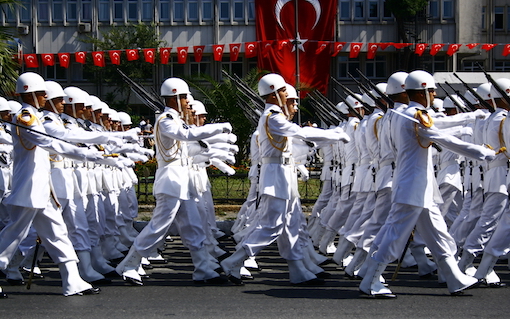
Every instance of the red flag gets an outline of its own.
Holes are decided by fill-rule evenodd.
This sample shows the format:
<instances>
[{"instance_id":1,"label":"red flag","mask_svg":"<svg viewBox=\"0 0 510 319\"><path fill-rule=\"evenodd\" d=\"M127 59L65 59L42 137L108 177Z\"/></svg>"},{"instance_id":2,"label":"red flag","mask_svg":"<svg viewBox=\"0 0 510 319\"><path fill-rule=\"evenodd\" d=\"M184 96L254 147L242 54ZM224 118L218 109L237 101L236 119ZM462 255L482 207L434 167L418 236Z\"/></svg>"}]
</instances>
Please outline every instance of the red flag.
<instances>
[{"instance_id":1,"label":"red flag","mask_svg":"<svg viewBox=\"0 0 510 319\"><path fill-rule=\"evenodd\" d=\"M506 57L507 56L510 54L510 44L506 44L504 47L502 54L502 55Z\"/></svg>"},{"instance_id":2,"label":"red flag","mask_svg":"<svg viewBox=\"0 0 510 319\"><path fill-rule=\"evenodd\" d=\"M481 48L487 51L488 51L492 49L496 46L498 45L496 44L491 44L485 43L487 44L483 44Z\"/></svg>"},{"instance_id":3,"label":"red flag","mask_svg":"<svg viewBox=\"0 0 510 319\"><path fill-rule=\"evenodd\" d=\"M358 57L359 54L361 50L363 43L356 43L352 42L350 46L350 51L349 56L350 58L354 58Z\"/></svg>"},{"instance_id":4,"label":"red flag","mask_svg":"<svg viewBox=\"0 0 510 319\"><path fill-rule=\"evenodd\" d=\"M161 64L166 64L169 62L171 50L173 48L161 48L159 49Z\"/></svg>"},{"instance_id":5,"label":"red flag","mask_svg":"<svg viewBox=\"0 0 510 319\"><path fill-rule=\"evenodd\" d=\"M377 50L379 46L379 44L377 43L370 43L368 44L367 59L374 59L376 55Z\"/></svg>"},{"instance_id":6,"label":"red flag","mask_svg":"<svg viewBox=\"0 0 510 319\"><path fill-rule=\"evenodd\" d=\"M178 59L178 63L181 64L185 64L187 59L188 51L188 47L178 47L177 49Z\"/></svg>"},{"instance_id":7,"label":"red flag","mask_svg":"<svg viewBox=\"0 0 510 319\"><path fill-rule=\"evenodd\" d=\"M282 50L283 49L288 45L289 45L290 41L287 39L285 40L279 40L278 43L278 50Z\"/></svg>"},{"instance_id":8,"label":"red flag","mask_svg":"<svg viewBox=\"0 0 510 319\"><path fill-rule=\"evenodd\" d=\"M213 56L215 61L221 61L222 59L224 47L224 44L220 44L218 45L214 45L212 46L213 52Z\"/></svg>"},{"instance_id":9,"label":"red flag","mask_svg":"<svg viewBox=\"0 0 510 319\"><path fill-rule=\"evenodd\" d=\"M430 51L430 55L435 56L441 49L442 48L443 48L445 44L432 44L431 47Z\"/></svg>"},{"instance_id":10,"label":"red flag","mask_svg":"<svg viewBox=\"0 0 510 319\"><path fill-rule=\"evenodd\" d=\"M411 45L413 44L409 43L393 43L395 42L391 43L391 45L392 45L397 49L402 49Z\"/></svg>"},{"instance_id":11,"label":"red flag","mask_svg":"<svg viewBox=\"0 0 510 319\"><path fill-rule=\"evenodd\" d=\"M237 61L238 59L241 44L239 43L232 43L234 44L229 44L230 50L230 61Z\"/></svg>"},{"instance_id":12,"label":"red flag","mask_svg":"<svg viewBox=\"0 0 510 319\"><path fill-rule=\"evenodd\" d=\"M245 54L246 58L252 58L256 56L257 56L258 43L256 42L246 42L245 45Z\"/></svg>"},{"instance_id":13,"label":"red flag","mask_svg":"<svg viewBox=\"0 0 510 319\"><path fill-rule=\"evenodd\" d=\"M343 49L346 43L347 42L335 42L334 46L334 50L332 55L333 57L337 56L339 52Z\"/></svg>"},{"instance_id":14,"label":"red flag","mask_svg":"<svg viewBox=\"0 0 510 319\"><path fill-rule=\"evenodd\" d=\"M54 66L54 54L41 54L42 64L45 66Z\"/></svg>"},{"instance_id":15,"label":"red flag","mask_svg":"<svg viewBox=\"0 0 510 319\"><path fill-rule=\"evenodd\" d=\"M262 41L261 45L262 57L266 57L266 59L269 55L270 50L272 49L272 45L273 41Z\"/></svg>"},{"instance_id":16,"label":"red flag","mask_svg":"<svg viewBox=\"0 0 510 319\"><path fill-rule=\"evenodd\" d=\"M155 62L155 49L151 48L147 48L149 49L144 49L142 50L144 55L145 62L151 63L154 64Z\"/></svg>"},{"instance_id":17,"label":"red flag","mask_svg":"<svg viewBox=\"0 0 510 319\"><path fill-rule=\"evenodd\" d=\"M255 4L257 40L263 43L291 39L291 43L295 40L302 42L290 50L274 50L270 51L270 47L260 51L266 53L258 55L258 66L262 69L281 74L288 83L295 83L296 67L296 58L295 49L299 50L300 81L302 88L314 88L326 94L328 84L331 59L331 54L327 49L316 55L319 45L319 41L334 41L335 19L338 4L336 0L291 1L285 0L256 0ZM298 20L297 33L295 22L296 2L298 6Z\"/></svg>"},{"instance_id":18,"label":"red flag","mask_svg":"<svg viewBox=\"0 0 510 319\"><path fill-rule=\"evenodd\" d=\"M69 67L70 59L70 53L58 53L59 63L61 67L67 68Z\"/></svg>"},{"instance_id":19,"label":"red flag","mask_svg":"<svg viewBox=\"0 0 510 319\"><path fill-rule=\"evenodd\" d=\"M328 47L330 43L330 41L319 41L318 43L318 47L315 52L315 54L319 54L327 48L328 48Z\"/></svg>"},{"instance_id":20,"label":"red flag","mask_svg":"<svg viewBox=\"0 0 510 319\"><path fill-rule=\"evenodd\" d=\"M105 67L106 63L105 65L104 52L102 51L94 51L93 53L92 51L93 61L94 65L100 67Z\"/></svg>"},{"instance_id":21,"label":"red flag","mask_svg":"<svg viewBox=\"0 0 510 319\"><path fill-rule=\"evenodd\" d=\"M127 49L126 51L127 59L128 61L132 61L140 59L139 58L139 53L138 49Z\"/></svg>"},{"instance_id":22,"label":"red flag","mask_svg":"<svg viewBox=\"0 0 510 319\"><path fill-rule=\"evenodd\" d=\"M75 52L75 58L76 62L84 64L86 63L86 53L85 51Z\"/></svg>"},{"instance_id":23,"label":"red flag","mask_svg":"<svg viewBox=\"0 0 510 319\"><path fill-rule=\"evenodd\" d=\"M415 50L415 54L419 55L420 57L424 52L425 50L428 45L427 43L418 43L420 44L416 44Z\"/></svg>"},{"instance_id":24,"label":"red flag","mask_svg":"<svg viewBox=\"0 0 510 319\"><path fill-rule=\"evenodd\" d=\"M24 60L27 68L36 68L39 66L38 59L36 54L24 54Z\"/></svg>"},{"instance_id":25,"label":"red flag","mask_svg":"<svg viewBox=\"0 0 510 319\"><path fill-rule=\"evenodd\" d=\"M384 50L388 47L392 45L392 43L388 42L384 43L377 43L379 48L382 50Z\"/></svg>"},{"instance_id":26,"label":"red flag","mask_svg":"<svg viewBox=\"0 0 510 319\"><path fill-rule=\"evenodd\" d=\"M204 48L205 50L205 45L201 45L199 46L193 46L193 47L195 62L200 63L202 59Z\"/></svg>"},{"instance_id":27,"label":"red flag","mask_svg":"<svg viewBox=\"0 0 510 319\"><path fill-rule=\"evenodd\" d=\"M463 44L450 44L447 50L447 55L451 56L459 50L462 45Z\"/></svg>"},{"instance_id":28,"label":"red flag","mask_svg":"<svg viewBox=\"0 0 510 319\"><path fill-rule=\"evenodd\" d=\"M470 49L472 49L479 45L479 43L472 43L465 45Z\"/></svg>"},{"instance_id":29,"label":"red flag","mask_svg":"<svg viewBox=\"0 0 510 319\"><path fill-rule=\"evenodd\" d=\"M108 52L110 53L109 54L110 58L112 64L116 65L120 65L120 59L121 51L119 50L112 50Z\"/></svg>"}]
</instances>

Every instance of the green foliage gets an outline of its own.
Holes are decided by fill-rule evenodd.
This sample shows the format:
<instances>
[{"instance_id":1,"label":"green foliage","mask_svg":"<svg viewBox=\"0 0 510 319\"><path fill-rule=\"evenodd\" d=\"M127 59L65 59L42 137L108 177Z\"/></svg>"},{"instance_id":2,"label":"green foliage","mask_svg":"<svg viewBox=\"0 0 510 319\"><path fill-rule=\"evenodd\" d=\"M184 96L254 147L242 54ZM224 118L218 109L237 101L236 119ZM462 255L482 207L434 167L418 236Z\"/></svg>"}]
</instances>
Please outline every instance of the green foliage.
<instances>
[{"instance_id":1,"label":"green foliage","mask_svg":"<svg viewBox=\"0 0 510 319\"><path fill-rule=\"evenodd\" d=\"M135 81L152 80L155 69L154 65L144 61L141 51L139 60L132 61L128 61L124 52L121 53L121 61L120 65L112 65L108 52L105 52L106 67L97 67L93 65L91 58L84 66L84 70L85 74L90 74L89 80L97 84L111 86L114 88L114 92L106 95L105 100L113 108L122 110L131 111L128 107L128 103L131 92L130 88L124 81L117 71L118 68ZM81 42L92 44L95 50L101 51L152 48L157 48L165 43L160 40L155 26L142 23L124 26L114 26L106 28L101 38L88 36L82 39Z\"/></svg>"},{"instance_id":2,"label":"green foliage","mask_svg":"<svg viewBox=\"0 0 510 319\"><path fill-rule=\"evenodd\" d=\"M386 3L387 8L392 12L396 19L402 19L404 20L413 18L417 13L425 8L428 3L428 0L387 0Z\"/></svg>"},{"instance_id":3,"label":"green foliage","mask_svg":"<svg viewBox=\"0 0 510 319\"><path fill-rule=\"evenodd\" d=\"M224 78L223 82L219 82L207 75L202 74L187 79L188 83L198 92L198 96L194 97L202 102L206 106L209 120L213 122L230 122L233 127L233 133L237 135L238 139L237 145L241 149L237 155L237 163L247 160L249 151L249 142L250 136L254 129L242 111L237 105L238 98L238 90L234 83L228 78ZM256 87L261 74L257 69L252 69L243 80L256 91Z\"/></svg>"},{"instance_id":4,"label":"green foliage","mask_svg":"<svg viewBox=\"0 0 510 319\"><path fill-rule=\"evenodd\" d=\"M15 90L15 84L19 75L20 65L15 56L17 52L17 43L15 43L12 28L9 28L0 26L0 95L5 96L11 96ZM6 0L0 0L0 4L3 8L3 10L11 10L22 4L18 1Z\"/></svg>"}]
</instances>

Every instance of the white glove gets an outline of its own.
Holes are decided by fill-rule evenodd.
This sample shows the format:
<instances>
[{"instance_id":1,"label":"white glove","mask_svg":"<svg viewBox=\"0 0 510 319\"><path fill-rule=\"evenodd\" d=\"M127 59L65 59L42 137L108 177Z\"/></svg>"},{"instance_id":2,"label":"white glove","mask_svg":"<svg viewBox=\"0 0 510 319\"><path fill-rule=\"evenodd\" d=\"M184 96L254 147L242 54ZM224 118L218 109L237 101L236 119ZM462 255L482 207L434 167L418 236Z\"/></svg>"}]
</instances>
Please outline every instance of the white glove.
<instances>
[{"instance_id":1,"label":"white glove","mask_svg":"<svg viewBox=\"0 0 510 319\"><path fill-rule=\"evenodd\" d=\"M480 109L478 109L473 112L474 113L476 118L483 119L485 119L486 118L488 114L482 110Z\"/></svg>"},{"instance_id":2,"label":"white glove","mask_svg":"<svg viewBox=\"0 0 510 319\"><path fill-rule=\"evenodd\" d=\"M124 143L122 139L117 137L111 136L109 136L108 139L107 144L113 145L119 147L123 145Z\"/></svg>"},{"instance_id":3,"label":"white glove","mask_svg":"<svg viewBox=\"0 0 510 319\"><path fill-rule=\"evenodd\" d=\"M216 167L224 173L228 174L229 175L233 175L235 174L235 170L229 166L218 159L214 158L212 158L211 161L211 165L215 166Z\"/></svg>"},{"instance_id":4,"label":"white glove","mask_svg":"<svg viewBox=\"0 0 510 319\"><path fill-rule=\"evenodd\" d=\"M141 150L146 156L150 157L154 157L155 152L153 151L155 150L145 148L141 148Z\"/></svg>"},{"instance_id":5,"label":"white glove","mask_svg":"<svg viewBox=\"0 0 510 319\"><path fill-rule=\"evenodd\" d=\"M303 165L297 165L296 167L298 171L300 174L301 178L303 181L307 181L309 178L309 172L307 168Z\"/></svg>"},{"instance_id":6,"label":"white glove","mask_svg":"<svg viewBox=\"0 0 510 319\"><path fill-rule=\"evenodd\" d=\"M120 162L119 162L118 158L112 157L104 157L97 161L97 163L98 163L121 169L125 166Z\"/></svg>"},{"instance_id":7,"label":"white glove","mask_svg":"<svg viewBox=\"0 0 510 319\"><path fill-rule=\"evenodd\" d=\"M86 161L95 162L100 160L103 159L103 153L97 150L97 149L92 148L90 149L85 150L85 159Z\"/></svg>"},{"instance_id":8,"label":"white glove","mask_svg":"<svg viewBox=\"0 0 510 319\"><path fill-rule=\"evenodd\" d=\"M461 135L465 135L472 136L473 134L473 129L470 127L463 127L460 129L460 133Z\"/></svg>"},{"instance_id":9,"label":"white glove","mask_svg":"<svg viewBox=\"0 0 510 319\"><path fill-rule=\"evenodd\" d=\"M231 133L232 131L232 125L230 123L226 122L227 123L222 123L224 127L223 128L223 133Z\"/></svg>"}]
</instances>

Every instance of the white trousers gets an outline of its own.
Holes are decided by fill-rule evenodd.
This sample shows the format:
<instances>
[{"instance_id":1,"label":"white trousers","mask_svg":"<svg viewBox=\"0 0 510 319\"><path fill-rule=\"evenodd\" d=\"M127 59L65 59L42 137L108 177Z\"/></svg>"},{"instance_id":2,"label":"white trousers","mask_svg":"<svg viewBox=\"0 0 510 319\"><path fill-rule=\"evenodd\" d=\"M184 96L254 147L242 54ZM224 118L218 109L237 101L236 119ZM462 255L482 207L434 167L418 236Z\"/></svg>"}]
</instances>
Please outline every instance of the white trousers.
<instances>
[{"instance_id":1,"label":"white trousers","mask_svg":"<svg viewBox=\"0 0 510 319\"><path fill-rule=\"evenodd\" d=\"M388 215L391 208L391 203L392 189L389 187L377 191L376 196L375 209L361 237L358 242L357 247L363 249L368 252L374 241L378 232L385 223Z\"/></svg>"}]
</instances>

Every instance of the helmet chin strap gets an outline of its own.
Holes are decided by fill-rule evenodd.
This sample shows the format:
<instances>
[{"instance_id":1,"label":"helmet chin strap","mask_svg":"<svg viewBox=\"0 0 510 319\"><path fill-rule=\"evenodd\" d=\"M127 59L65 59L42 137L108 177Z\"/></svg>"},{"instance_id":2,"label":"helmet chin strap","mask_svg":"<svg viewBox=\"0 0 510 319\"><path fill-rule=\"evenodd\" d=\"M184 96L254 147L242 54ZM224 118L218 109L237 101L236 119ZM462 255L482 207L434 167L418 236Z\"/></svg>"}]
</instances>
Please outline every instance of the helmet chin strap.
<instances>
[{"instance_id":1,"label":"helmet chin strap","mask_svg":"<svg viewBox=\"0 0 510 319\"><path fill-rule=\"evenodd\" d=\"M49 100L49 102L52 108L54 113L58 114L58 112L52 100Z\"/></svg>"},{"instance_id":2,"label":"helmet chin strap","mask_svg":"<svg viewBox=\"0 0 510 319\"><path fill-rule=\"evenodd\" d=\"M39 109L40 107L38 100L35 94L35 92L31 92L33 99L33 100L35 104L36 109Z\"/></svg>"},{"instance_id":3,"label":"helmet chin strap","mask_svg":"<svg viewBox=\"0 0 510 319\"><path fill-rule=\"evenodd\" d=\"M182 119L184 116L184 115L182 111L182 106L178 95L177 94L176 99L177 99L178 111Z\"/></svg>"},{"instance_id":4,"label":"helmet chin strap","mask_svg":"<svg viewBox=\"0 0 510 319\"><path fill-rule=\"evenodd\" d=\"M76 118L77 118L75 106L74 102L73 104L70 105L72 105L73 117Z\"/></svg>"},{"instance_id":5,"label":"helmet chin strap","mask_svg":"<svg viewBox=\"0 0 510 319\"><path fill-rule=\"evenodd\" d=\"M430 96L427 89L425 89L426 103L427 103L426 108L430 108L431 106Z\"/></svg>"}]
</instances>

